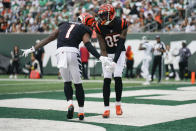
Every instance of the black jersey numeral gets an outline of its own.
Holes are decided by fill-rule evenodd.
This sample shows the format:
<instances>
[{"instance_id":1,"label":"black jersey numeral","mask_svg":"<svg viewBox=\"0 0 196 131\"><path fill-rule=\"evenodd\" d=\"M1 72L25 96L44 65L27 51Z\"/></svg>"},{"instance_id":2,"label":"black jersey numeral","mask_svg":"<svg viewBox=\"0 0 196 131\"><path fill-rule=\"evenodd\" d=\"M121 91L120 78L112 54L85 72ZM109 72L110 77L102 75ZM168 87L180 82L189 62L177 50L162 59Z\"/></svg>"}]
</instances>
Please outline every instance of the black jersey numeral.
<instances>
[{"instance_id":1,"label":"black jersey numeral","mask_svg":"<svg viewBox=\"0 0 196 131\"><path fill-rule=\"evenodd\" d=\"M71 25L66 34L65 38L69 38L71 32L75 26L75 24L71 24Z\"/></svg>"}]
</instances>

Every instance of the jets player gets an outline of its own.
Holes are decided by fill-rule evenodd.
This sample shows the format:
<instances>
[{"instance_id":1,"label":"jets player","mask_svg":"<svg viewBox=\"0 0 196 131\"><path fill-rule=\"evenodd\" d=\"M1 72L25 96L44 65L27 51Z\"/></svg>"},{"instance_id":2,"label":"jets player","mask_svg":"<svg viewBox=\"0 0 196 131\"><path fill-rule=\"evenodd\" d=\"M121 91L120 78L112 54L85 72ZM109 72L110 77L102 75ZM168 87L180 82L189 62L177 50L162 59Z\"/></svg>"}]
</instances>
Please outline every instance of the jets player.
<instances>
[{"instance_id":1,"label":"jets player","mask_svg":"<svg viewBox=\"0 0 196 131\"><path fill-rule=\"evenodd\" d=\"M23 50L24 51L23 55L27 56L28 54L33 52L43 46L56 39L57 39L57 66L64 81L64 92L69 105L68 109L67 118L69 119L73 118L74 109L73 102L73 97L72 80L74 84L76 91L76 98L78 102L79 107L78 116L80 120L84 120L84 98L85 100L84 92L82 84L81 75L82 72L81 67L82 67L80 59L80 53L78 47L82 40L84 44L90 53L98 59L103 63L107 63L107 57L101 56L100 55L97 51L91 44L90 40L92 32L91 28L95 22L95 20L93 16L87 13L84 13L79 16L80 23L64 22L60 24L58 29L56 30L46 38L41 41L36 45L29 49Z\"/></svg>"},{"instance_id":2,"label":"jets player","mask_svg":"<svg viewBox=\"0 0 196 131\"><path fill-rule=\"evenodd\" d=\"M139 49L140 50L144 50L144 56L142 62L141 71L142 69L142 77L146 79L146 82L143 83L143 85L148 85L150 84L150 80L149 67L150 63L152 59L152 53L153 47L151 43L149 43L146 36L144 36L142 37L143 43L140 44Z\"/></svg>"},{"instance_id":3,"label":"jets player","mask_svg":"<svg viewBox=\"0 0 196 131\"><path fill-rule=\"evenodd\" d=\"M122 83L122 79L121 79L124 66L125 62L125 48L124 44L126 39L127 31L127 23L125 19L122 19L118 17L115 17L115 10L113 6L109 4L104 4L99 7L98 15L99 19L95 27L96 29L97 36L101 50L102 55L107 56L113 59L111 64L109 67L102 64L103 73L104 77L103 90L103 94L105 110L102 116L107 119L110 115L109 101L110 97L110 87L112 76L113 73L114 75L115 84L116 102L116 114L118 115L122 115L121 102L122 91L123 87Z\"/></svg>"}]
</instances>

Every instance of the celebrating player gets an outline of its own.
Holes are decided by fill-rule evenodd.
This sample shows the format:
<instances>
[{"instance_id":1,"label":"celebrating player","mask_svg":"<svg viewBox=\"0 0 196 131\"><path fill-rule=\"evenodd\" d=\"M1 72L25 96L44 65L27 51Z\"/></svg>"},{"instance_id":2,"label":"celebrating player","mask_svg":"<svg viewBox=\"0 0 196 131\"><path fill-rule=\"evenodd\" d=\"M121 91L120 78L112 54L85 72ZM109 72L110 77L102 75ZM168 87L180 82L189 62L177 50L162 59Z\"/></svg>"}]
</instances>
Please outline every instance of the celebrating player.
<instances>
[{"instance_id":1,"label":"celebrating player","mask_svg":"<svg viewBox=\"0 0 196 131\"><path fill-rule=\"evenodd\" d=\"M143 85L148 85L150 84L150 80L149 67L150 63L152 59L152 52L153 48L152 44L149 43L146 36L143 36L142 38L143 42L140 44L139 49L140 50L144 50L144 56L142 62L142 68L141 66L142 74L141 73L142 77L146 79L146 82L143 83Z\"/></svg>"},{"instance_id":2,"label":"celebrating player","mask_svg":"<svg viewBox=\"0 0 196 131\"><path fill-rule=\"evenodd\" d=\"M107 56L113 59L110 66L104 66L102 62L102 66L104 77L103 90L103 94L105 110L102 116L107 119L110 115L109 101L110 97L110 87L112 75L113 72L114 74L115 85L116 99L116 114L118 115L122 115L121 102L122 90L123 86L122 83L122 79L121 79L124 66L125 62L125 47L124 45L127 33L127 23L125 19L122 19L118 17L115 17L115 10L113 6L109 4L104 4L99 8L98 15L99 19L97 24L96 25L96 30L97 36L101 50L102 55Z\"/></svg>"},{"instance_id":3,"label":"celebrating player","mask_svg":"<svg viewBox=\"0 0 196 131\"><path fill-rule=\"evenodd\" d=\"M90 40L92 32L91 27L95 24L95 20L93 16L87 13L84 13L79 16L79 20L82 23L64 22L60 24L59 23L59 28L56 30L46 38L42 40L36 45L29 49L23 50L21 51L24 51L23 55L27 56L28 54L33 52L43 46L56 39L57 37L57 66L64 81L64 92L69 105L68 109L67 118L69 119L73 118L74 109L73 102L73 97L72 80L74 84L76 91L76 98L78 102L79 107L78 116L80 120L84 120L84 98L85 100L84 92L82 84L81 75L82 71L81 68L80 53L78 48L81 41L83 41L84 44L90 53L102 62L103 64L109 62L107 58L108 57L100 56L100 55L97 51L91 44Z\"/></svg>"}]
</instances>

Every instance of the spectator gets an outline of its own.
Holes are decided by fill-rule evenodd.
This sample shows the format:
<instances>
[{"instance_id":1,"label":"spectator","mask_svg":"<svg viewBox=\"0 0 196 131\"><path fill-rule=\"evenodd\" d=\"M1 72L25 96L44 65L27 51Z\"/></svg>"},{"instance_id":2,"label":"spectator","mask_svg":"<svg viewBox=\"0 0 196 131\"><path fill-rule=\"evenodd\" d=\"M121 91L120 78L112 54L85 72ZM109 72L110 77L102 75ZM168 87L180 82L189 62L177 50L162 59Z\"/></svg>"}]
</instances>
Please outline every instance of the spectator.
<instances>
[{"instance_id":1,"label":"spectator","mask_svg":"<svg viewBox=\"0 0 196 131\"><path fill-rule=\"evenodd\" d=\"M43 64L44 52L44 48L42 47L43 48L39 48L39 49L35 51L35 57L38 61L40 66L40 71L41 69L40 75L41 79L43 76ZM40 41L41 40L36 40L36 44L38 44Z\"/></svg>"},{"instance_id":2,"label":"spectator","mask_svg":"<svg viewBox=\"0 0 196 131\"><path fill-rule=\"evenodd\" d=\"M180 58L179 65L180 70L179 68L180 74L179 72L180 76L181 81L182 80L185 78L183 77L188 78L188 59L191 55L190 49L186 47L186 43L184 42L182 42L182 47L179 52L179 53Z\"/></svg>"},{"instance_id":3,"label":"spectator","mask_svg":"<svg viewBox=\"0 0 196 131\"><path fill-rule=\"evenodd\" d=\"M127 61L126 62L126 67L127 65L125 77L130 78L130 77L133 78L133 68L134 62L133 53L131 49L131 46L128 46L126 52L126 57ZM130 75L129 73L130 71Z\"/></svg>"},{"instance_id":4,"label":"spectator","mask_svg":"<svg viewBox=\"0 0 196 131\"><path fill-rule=\"evenodd\" d=\"M40 78L40 72L41 74L40 65L38 61L35 57L35 55L33 52L31 55L31 65L26 65L26 68L29 69L29 77L32 78Z\"/></svg>"},{"instance_id":5,"label":"spectator","mask_svg":"<svg viewBox=\"0 0 196 131\"><path fill-rule=\"evenodd\" d=\"M88 79L88 65L89 53L86 47L84 46L83 45L80 49L81 58L82 66L82 71L83 77L84 79Z\"/></svg>"},{"instance_id":6,"label":"spectator","mask_svg":"<svg viewBox=\"0 0 196 131\"><path fill-rule=\"evenodd\" d=\"M10 79L14 77L16 79L17 79L17 75L19 72L19 57L20 59L19 52L19 47L15 45L13 51L11 51L11 73L9 77Z\"/></svg>"},{"instance_id":7,"label":"spectator","mask_svg":"<svg viewBox=\"0 0 196 131\"><path fill-rule=\"evenodd\" d=\"M174 79L175 75L175 71L173 65L173 55L170 49L170 46L168 45L166 45L166 52L164 53L164 57L165 71L166 80L169 80L170 77L173 77ZM169 67L170 65L171 72L170 74Z\"/></svg>"},{"instance_id":8,"label":"spectator","mask_svg":"<svg viewBox=\"0 0 196 131\"><path fill-rule=\"evenodd\" d=\"M160 40L160 36L158 34L156 37L156 43L154 47L154 58L152 68L151 77L151 81L153 81L154 74L158 65L159 69L159 75L158 82L162 81L161 80L161 76L162 68L161 69L162 63L162 56L166 49L165 44Z\"/></svg>"},{"instance_id":9,"label":"spectator","mask_svg":"<svg viewBox=\"0 0 196 131\"><path fill-rule=\"evenodd\" d=\"M162 27L162 23L163 23L161 11L158 11L158 12L155 17L155 21L156 21L158 25L158 26L159 31Z\"/></svg>"}]
</instances>

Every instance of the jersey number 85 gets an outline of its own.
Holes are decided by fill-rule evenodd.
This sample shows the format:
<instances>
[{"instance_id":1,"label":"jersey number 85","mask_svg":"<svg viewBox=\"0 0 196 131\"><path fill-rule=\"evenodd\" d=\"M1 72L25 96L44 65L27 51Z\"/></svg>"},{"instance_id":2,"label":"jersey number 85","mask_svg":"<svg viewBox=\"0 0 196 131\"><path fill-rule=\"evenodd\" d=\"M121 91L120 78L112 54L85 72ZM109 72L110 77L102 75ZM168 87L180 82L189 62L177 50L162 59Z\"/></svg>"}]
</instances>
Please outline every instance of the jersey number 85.
<instances>
[{"instance_id":1,"label":"jersey number 85","mask_svg":"<svg viewBox=\"0 0 196 131\"><path fill-rule=\"evenodd\" d=\"M106 35L105 40L108 46L108 47L112 47L117 46L117 42L119 39L120 34L115 34L117 35L107 36Z\"/></svg>"}]
</instances>

